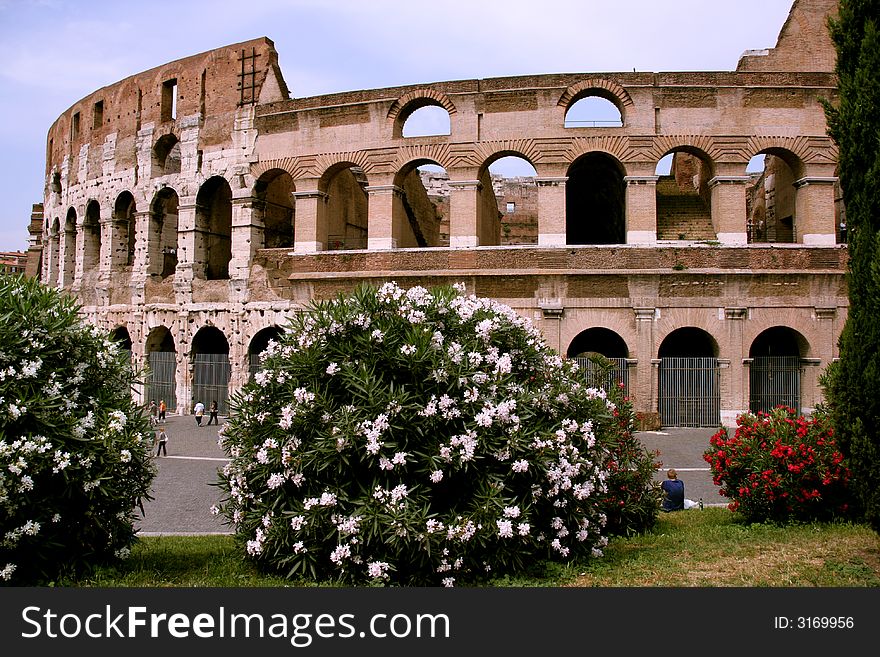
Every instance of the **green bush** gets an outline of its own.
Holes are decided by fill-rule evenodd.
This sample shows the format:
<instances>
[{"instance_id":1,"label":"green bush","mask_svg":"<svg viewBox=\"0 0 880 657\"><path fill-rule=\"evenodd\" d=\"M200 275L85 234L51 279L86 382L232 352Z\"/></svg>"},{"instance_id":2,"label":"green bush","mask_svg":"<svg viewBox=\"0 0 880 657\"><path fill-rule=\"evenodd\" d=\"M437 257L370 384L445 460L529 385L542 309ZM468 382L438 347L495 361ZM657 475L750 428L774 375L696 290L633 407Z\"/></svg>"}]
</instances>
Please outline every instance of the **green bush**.
<instances>
[{"instance_id":1,"label":"green bush","mask_svg":"<svg viewBox=\"0 0 880 657\"><path fill-rule=\"evenodd\" d=\"M217 510L233 524L240 544L260 565L287 575L355 582L450 585L491 576L521 572L547 559L566 560L599 553L606 543L604 503L610 453L603 443L620 432L614 406L604 391L584 385L575 365L551 351L533 326L506 305L462 294L462 288L402 289L389 282L378 289L362 286L351 297L316 303L293 318L280 342L270 344L256 378L232 398L233 413L220 438L231 459L219 478L225 497Z\"/></svg>"},{"instance_id":2,"label":"green bush","mask_svg":"<svg viewBox=\"0 0 880 657\"><path fill-rule=\"evenodd\" d=\"M603 501L603 508L607 518L606 533L610 535L631 535L648 531L656 525L664 493L653 476L661 464L655 460L659 455L658 451L649 452L635 434L635 415L630 398L624 394L624 383L614 383L613 365L609 360L598 354L593 354L589 357L593 367L584 370L587 385L593 387L605 387L609 399L615 404L613 425L602 425L605 430L600 432L600 441L610 454L607 463L609 474L607 481L608 492Z\"/></svg>"},{"instance_id":3,"label":"green bush","mask_svg":"<svg viewBox=\"0 0 880 657\"><path fill-rule=\"evenodd\" d=\"M817 410L809 420L796 414L793 409L780 406L767 413L747 413L737 417L737 428L732 438L724 427L710 439L710 446L703 458L710 464L715 485L721 486L720 493L730 498L729 508L740 513L750 521L766 521L817 520L847 515L851 509L850 472L837 445L830 419L826 413Z\"/></svg>"},{"instance_id":4,"label":"green bush","mask_svg":"<svg viewBox=\"0 0 880 657\"><path fill-rule=\"evenodd\" d=\"M15 584L47 583L83 573L94 566L125 556L134 539L134 508L148 495L155 472L149 454L152 437L146 420L131 398L132 374L128 356L104 332L81 321L75 301L30 279L0 276L0 581Z\"/></svg>"}]
</instances>

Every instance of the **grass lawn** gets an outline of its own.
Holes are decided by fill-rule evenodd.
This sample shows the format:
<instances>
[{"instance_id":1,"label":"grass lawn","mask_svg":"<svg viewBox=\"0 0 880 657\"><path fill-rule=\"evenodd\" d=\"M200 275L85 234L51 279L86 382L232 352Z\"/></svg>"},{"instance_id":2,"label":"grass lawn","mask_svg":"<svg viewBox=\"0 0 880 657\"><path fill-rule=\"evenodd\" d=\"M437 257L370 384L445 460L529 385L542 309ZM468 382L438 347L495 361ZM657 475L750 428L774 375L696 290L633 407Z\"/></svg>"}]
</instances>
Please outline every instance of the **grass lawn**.
<instances>
[{"instance_id":1,"label":"grass lawn","mask_svg":"<svg viewBox=\"0 0 880 657\"><path fill-rule=\"evenodd\" d=\"M655 530L646 535L612 539L603 558L568 565L550 564L527 576L499 578L488 584L494 586L658 587L875 587L880 586L880 538L868 526L839 523L819 523L784 526L742 524L726 508L710 508L661 515ZM290 581L261 573L236 546L232 536L168 536L142 537L123 566L101 570L86 580L63 583L69 586L134 587L250 587L315 586L306 580Z\"/></svg>"}]
</instances>

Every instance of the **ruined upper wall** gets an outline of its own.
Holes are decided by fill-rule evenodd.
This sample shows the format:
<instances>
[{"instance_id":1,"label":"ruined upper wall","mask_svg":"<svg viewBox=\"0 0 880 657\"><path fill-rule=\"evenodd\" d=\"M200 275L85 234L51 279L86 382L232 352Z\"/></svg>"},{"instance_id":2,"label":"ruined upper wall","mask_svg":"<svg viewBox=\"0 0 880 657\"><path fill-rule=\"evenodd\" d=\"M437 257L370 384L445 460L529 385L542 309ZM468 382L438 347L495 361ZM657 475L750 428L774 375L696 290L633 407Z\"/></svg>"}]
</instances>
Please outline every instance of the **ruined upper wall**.
<instances>
[{"instance_id":1,"label":"ruined upper wall","mask_svg":"<svg viewBox=\"0 0 880 657\"><path fill-rule=\"evenodd\" d=\"M836 15L839 0L794 0L790 13L780 32L776 45L773 49L745 51L737 66L737 71L795 71L832 72L835 66L836 51L830 37L827 24L829 16Z\"/></svg>"},{"instance_id":2,"label":"ruined upper wall","mask_svg":"<svg viewBox=\"0 0 880 657\"><path fill-rule=\"evenodd\" d=\"M143 125L153 124L156 133L171 132L179 133L180 123L187 117L199 116L202 124L201 138L209 145L212 139L223 141L228 140L230 121L229 116L241 104L282 100L288 97L288 90L279 70L277 53L271 40L260 38L227 46L167 63L99 89L74 104L58 118L49 130L47 145L47 173L55 167L60 168L65 157L76 158L82 146L88 144L91 150L98 152L111 135L117 147L131 140L130 152L134 154L134 139ZM175 118L170 115L172 81L176 81Z\"/></svg>"}]
</instances>

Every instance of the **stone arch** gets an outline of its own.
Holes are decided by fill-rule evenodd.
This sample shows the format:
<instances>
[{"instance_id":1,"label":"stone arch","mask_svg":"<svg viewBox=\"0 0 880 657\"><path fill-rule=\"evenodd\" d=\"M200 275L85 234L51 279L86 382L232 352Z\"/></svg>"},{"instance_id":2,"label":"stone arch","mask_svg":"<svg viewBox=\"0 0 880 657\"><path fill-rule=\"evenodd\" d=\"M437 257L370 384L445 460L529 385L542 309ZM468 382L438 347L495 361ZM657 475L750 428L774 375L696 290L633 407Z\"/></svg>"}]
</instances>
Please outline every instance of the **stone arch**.
<instances>
[{"instance_id":1,"label":"stone arch","mask_svg":"<svg viewBox=\"0 0 880 657\"><path fill-rule=\"evenodd\" d=\"M281 169L270 169L260 175L253 188L254 208L255 217L262 226L262 248L288 248L293 246L295 227L295 208L293 194L295 187L292 177L288 171Z\"/></svg>"},{"instance_id":2,"label":"stone arch","mask_svg":"<svg viewBox=\"0 0 880 657\"><path fill-rule=\"evenodd\" d=\"M224 333L215 326L207 325L197 331L193 337L191 344L192 390L191 408L196 402L201 401L207 409L211 402L216 402L221 413L228 414L228 404L229 384L231 376L231 366L229 357L230 345Z\"/></svg>"},{"instance_id":3,"label":"stone arch","mask_svg":"<svg viewBox=\"0 0 880 657\"><path fill-rule=\"evenodd\" d=\"M601 326L596 326L583 330L574 337L567 348L567 357L572 358L595 352L607 358L629 358L629 348L623 337L615 331Z\"/></svg>"},{"instance_id":4,"label":"stone arch","mask_svg":"<svg viewBox=\"0 0 880 657\"><path fill-rule=\"evenodd\" d=\"M660 362L658 376L658 408L662 426L703 427L717 427L720 423L720 371L718 365L718 342L709 332L699 327L685 326L670 331L662 340L658 349L658 355Z\"/></svg>"},{"instance_id":5,"label":"stone arch","mask_svg":"<svg viewBox=\"0 0 880 657\"><path fill-rule=\"evenodd\" d=\"M201 185L196 198L196 205L194 271L202 278L209 280L224 280L229 278L229 264L231 260L232 214L232 191L229 182L222 176L212 176Z\"/></svg>"},{"instance_id":6,"label":"stone arch","mask_svg":"<svg viewBox=\"0 0 880 657\"><path fill-rule=\"evenodd\" d=\"M176 190L170 187L163 187L156 192L151 203L147 242L148 256L148 274L164 278L174 275L178 260L178 224L179 198Z\"/></svg>"},{"instance_id":7,"label":"stone arch","mask_svg":"<svg viewBox=\"0 0 880 657\"><path fill-rule=\"evenodd\" d=\"M328 250L346 250L367 248L369 217L369 196L367 192L369 181L364 168L355 161L341 159L332 163L324 170L318 181L318 190L326 195L323 215L319 214L317 241L326 244Z\"/></svg>"},{"instance_id":8,"label":"stone arch","mask_svg":"<svg viewBox=\"0 0 880 657\"><path fill-rule=\"evenodd\" d=\"M110 331L112 340L119 345L120 349L131 351L132 347L132 340L127 327L123 325L119 325Z\"/></svg>"},{"instance_id":9,"label":"stone arch","mask_svg":"<svg viewBox=\"0 0 880 657\"><path fill-rule=\"evenodd\" d=\"M594 77L572 84L563 92L556 105L563 107L566 111L576 102L582 98L593 95L608 100L617 106L623 119L627 109L633 106L633 100L626 90L618 83L610 79L602 77Z\"/></svg>"},{"instance_id":10,"label":"stone arch","mask_svg":"<svg viewBox=\"0 0 880 657\"><path fill-rule=\"evenodd\" d=\"M567 357L576 359L583 371L590 385L609 389L616 386L622 387L625 395L629 392L629 375L627 361L629 357L629 348L623 337L615 331L601 326L594 326L581 331L571 341L566 351ZM607 370L596 362L595 356L600 356L609 367Z\"/></svg>"},{"instance_id":11,"label":"stone arch","mask_svg":"<svg viewBox=\"0 0 880 657\"><path fill-rule=\"evenodd\" d=\"M455 105L447 95L434 89L428 88L411 90L393 102L388 111L387 118L392 124L392 136L400 139L403 135L403 126L408 118L417 110L429 106L437 106L443 108L450 116L457 112Z\"/></svg>"},{"instance_id":12,"label":"stone arch","mask_svg":"<svg viewBox=\"0 0 880 657\"><path fill-rule=\"evenodd\" d=\"M60 218L57 217L48 225L45 239L48 246L46 265L47 268L46 277L47 284L51 286L57 285L59 278L59 272L61 253L61 229Z\"/></svg>"},{"instance_id":13,"label":"stone arch","mask_svg":"<svg viewBox=\"0 0 880 657\"><path fill-rule=\"evenodd\" d=\"M567 172L566 195L566 243L570 245L597 244L625 244L626 227L624 178L626 174L623 164L613 156L601 151L594 151L582 155L570 165Z\"/></svg>"},{"instance_id":14,"label":"stone arch","mask_svg":"<svg viewBox=\"0 0 880 657\"><path fill-rule=\"evenodd\" d=\"M283 330L275 325L260 329L251 339L248 346L249 376L252 379L255 373L260 367L260 356L267 348L270 341L278 342L283 334Z\"/></svg>"},{"instance_id":15,"label":"stone arch","mask_svg":"<svg viewBox=\"0 0 880 657\"><path fill-rule=\"evenodd\" d=\"M63 286L69 287L73 280L75 271L76 255L77 213L75 208L71 206L67 212L64 224L63 233L63 238L60 243L61 253L59 267L59 272Z\"/></svg>"},{"instance_id":16,"label":"stone arch","mask_svg":"<svg viewBox=\"0 0 880 657\"><path fill-rule=\"evenodd\" d=\"M765 329L754 338L749 349L749 411L754 412L768 412L778 406L790 407L800 414L802 391L802 370L801 359L807 356L810 350L809 342L800 332L787 326L777 325Z\"/></svg>"},{"instance_id":17,"label":"stone arch","mask_svg":"<svg viewBox=\"0 0 880 657\"><path fill-rule=\"evenodd\" d=\"M154 168L153 177L175 174L179 174L181 170L181 152L180 141L177 136L170 132L158 137L152 150L152 164Z\"/></svg>"},{"instance_id":18,"label":"stone arch","mask_svg":"<svg viewBox=\"0 0 880 657\"><path fill-rule=\"evenodd\" d=\"M112 228L112 253L111 257L113 266L131 266L134 262L136 239L135 221L136 211L136 203L133 194L127 190L119 194L114 205Z\"/></svg>"},{"instance_id":19,"label":"stone arch","mask_svg":"<svg viewBox=\"0 0 880 657\"><path fill-rule=\"evenodd\" d=\"M169 411L175 411L177 407L176 378L177 370L177 358L175 341L172 333L166 326L160 325L152 328L148 333L145 343L145 350L147 366L147 370L144 399L159 402L164 400Z\"/></svg>"},{"instance_id":20,"label":"stone arch","mask_svg":"<svg viewBox=\"0 0 880 657\"><path fill-rule=\"evenodd\" d=\"M712 193L709 185L715 174L715 162L705 149L693 144L683 143L669 146L658 160L658 167L663 158L672 155L670 171L667 175L655 169L658 175L655 191L657 226L657 238L663 240L713 240L717 237L714 227L712 213Z\"/></svg>"},{"instance_id":21,"label":"stone arch","mask_svg":"<svg viewBox=\"0 0 880 657\"><path fill-rule=\"evenodd\" d=\"M789 243L798 241L797 228L797 213L799 189L796 183L803 177L806 168L804 160L798 153L782 146L774 145L766 140L756 140L749 145L760 150L753 151L751 156L764 155L763 170L751 175L751 181L747 190L747 229L750 242L774 242ZM787 146L798 147L797 140L789 140Z\"/></svg>"},{"instance_id":22,"label":"stone arch","mask_svg":"<svg viewBox=\"0 0 880 657\"><path fill-rule=\"evenodd\" d=\"M82 263L84 272L94 271L98 269L100 265L101 253L101 215L100 205L97 200L92 199L87 203L85 215L82 226L83 240L83 250Z\"/></svg>"},{"instance_id":23,"label":"stone arch","mask_svg":"<svg viewBox=\"0 0 880 657\"><path fill-rule=\"evenodd\" d=\"M541 154L535 151L533 140L496 142L477 152L481 159L478 178L480 182L478 203L482 231L493 236L497 233L497 240L486 241L481 237L479 244L499 244L503 245L536 244L538 236L537 175L535 163ZM498 225L494 225L496 216Z\"/></svg>"},{"instance_id":24,"label":"stone arch","mask_svg":"<svg viewBox=\"0 0 880 657\"><path fill-rule=\"evenodd\" d=\"M429 197L421 178L419 167L427 165L447 169L438 160L426 157L412 159L398 169L393 180L392 234L399 248L428 247L440 245L441 222L441 214ZM479 215L476 224L479 226Z\"/></svg>"}]
</instances>

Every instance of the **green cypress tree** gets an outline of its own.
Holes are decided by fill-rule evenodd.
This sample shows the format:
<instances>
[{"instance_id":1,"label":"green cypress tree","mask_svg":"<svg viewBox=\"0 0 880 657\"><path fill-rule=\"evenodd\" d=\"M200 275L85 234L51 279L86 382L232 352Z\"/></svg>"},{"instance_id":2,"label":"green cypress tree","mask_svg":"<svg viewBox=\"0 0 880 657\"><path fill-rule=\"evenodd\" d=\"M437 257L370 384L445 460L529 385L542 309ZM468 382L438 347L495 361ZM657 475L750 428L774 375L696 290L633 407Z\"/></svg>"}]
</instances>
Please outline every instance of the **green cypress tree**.
<instances>
[{"instance_id":1,"label":"green cypress tree","mask_svg":"<svg viewBox=\"0 0 880 657\"><path fill-rule=\"evenodd\" d=\"M839 172L846 210L849 248L848 284L850 305L849 314L840 339L840 362L829 379L829 394L840 445L851 466L855 493L871 526L880 534L880 73L880 0L840 0L838 18L829 20L831 35L837 51L836 70L839 88L839 102L836 107L825 104L829 133L839 147Z\"/></svg>"}]
</instances>

